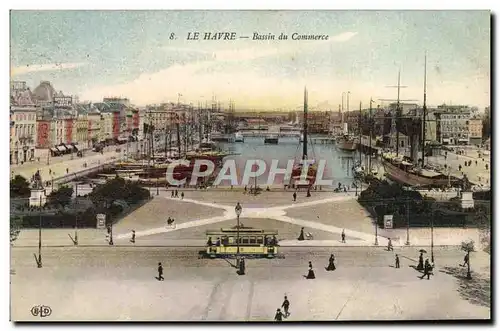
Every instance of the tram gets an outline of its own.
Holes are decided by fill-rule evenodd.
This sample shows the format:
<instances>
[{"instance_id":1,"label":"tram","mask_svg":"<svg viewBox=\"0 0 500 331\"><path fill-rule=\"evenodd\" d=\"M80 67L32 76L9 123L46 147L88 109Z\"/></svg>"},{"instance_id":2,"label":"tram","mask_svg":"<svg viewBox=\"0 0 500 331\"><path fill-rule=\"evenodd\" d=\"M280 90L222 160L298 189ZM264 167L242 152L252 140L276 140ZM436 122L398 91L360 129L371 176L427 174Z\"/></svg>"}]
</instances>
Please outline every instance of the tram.
<instances>
[{"instance_id":1,"label":"tram","mask_svg":"<svg viewBox=\"0 0 500 331\"><path fill-rule=\"evenodd\" d=\"M207 240L206 255L211 258L236 255L239 247L239 254L242 256L256 256L272 258L276 257L278 253L278 241L276 237L279 233L275 230L266 230L247 227L240 227L239 232L237 228L222 228L219 230L210 230L206 232ZM239 246L236 242L239 235Z\"/></svg>"}]
</instances>

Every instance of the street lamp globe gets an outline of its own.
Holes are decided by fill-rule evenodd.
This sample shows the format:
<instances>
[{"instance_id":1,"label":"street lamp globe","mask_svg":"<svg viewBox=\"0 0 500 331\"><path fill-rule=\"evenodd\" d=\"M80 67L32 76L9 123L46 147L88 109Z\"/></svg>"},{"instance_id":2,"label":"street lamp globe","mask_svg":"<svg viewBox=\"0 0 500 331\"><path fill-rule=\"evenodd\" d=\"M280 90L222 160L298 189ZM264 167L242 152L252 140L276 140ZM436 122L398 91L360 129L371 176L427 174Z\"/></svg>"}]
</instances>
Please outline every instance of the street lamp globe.
<instances>
[{"instance_id":1,"label":"street lamp globe","mask_svg":"<svg viewBox=\"0 0 500 331\"><path fill-rule=\"evenodd\" d=\"M238 202L235 208L236 215L239 216L241 215L242 209L242 208L239 202Z\"/></svg>"}]
</instances>

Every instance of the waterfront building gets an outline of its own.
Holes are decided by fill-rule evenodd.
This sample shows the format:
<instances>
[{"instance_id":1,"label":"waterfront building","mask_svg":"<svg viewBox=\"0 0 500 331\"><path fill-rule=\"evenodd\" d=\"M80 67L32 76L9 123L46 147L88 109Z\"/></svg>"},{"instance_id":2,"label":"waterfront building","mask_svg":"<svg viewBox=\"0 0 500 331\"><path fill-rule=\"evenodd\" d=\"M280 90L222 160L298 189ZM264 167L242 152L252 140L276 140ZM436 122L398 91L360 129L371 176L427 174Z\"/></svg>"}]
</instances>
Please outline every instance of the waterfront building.
<instances>
[{"instance_id":1,"label":"waterfront building","mask_svg":"<svg viewBox=\"0 0 500 331\"><path fill-rule=\"evenodd\" d=\"M482 137L483 123L481 118L479 117L474 117L469 119L468 132L469 130L469 144L472 145L481 145L482 141Z\"/></svg>"},{"instance_id":2,"label":"waterfront building","mask_svg":"<svg viewBox=\"0 0 500 331\"><path fill-rule=\"evenodd\" d=\"M10 164L15 163L16 164L34 160L35 156L35 149L37 142L37 108L33 99L33 96L30 90L27 88L23 90L16 90L14 95L11 95L10 118L11 119L10 126L11 130L10 145Z\"/></svg>"},{"instance_id":3,"label":"waterfront building","mask_svg":"<svg viewBox=\"0 0 500 331\"><path fill-rule=\"evenodd\" d=\"M468 106L463 106L461 105L457 106L439 105L434 113L437 121L437 129L436 131L437 141L443 144L456 145L464 145L469 144L469 131L470 109Z\"/></svg>"}]
</instances>

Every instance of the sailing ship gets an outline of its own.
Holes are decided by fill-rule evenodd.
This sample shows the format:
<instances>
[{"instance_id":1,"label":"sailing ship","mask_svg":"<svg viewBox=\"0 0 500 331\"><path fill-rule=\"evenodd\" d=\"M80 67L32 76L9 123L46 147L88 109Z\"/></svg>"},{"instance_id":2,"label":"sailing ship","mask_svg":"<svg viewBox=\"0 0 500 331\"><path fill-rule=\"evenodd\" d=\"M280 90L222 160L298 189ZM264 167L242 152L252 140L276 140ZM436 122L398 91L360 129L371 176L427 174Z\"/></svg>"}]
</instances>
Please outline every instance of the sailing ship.
<instances>
[{"instance_id":1,"label":"sailing ship","mask_svg":"<svg viewBox=\"0 0 500 331\"><path fill-rule=\"evenodd\" d=\"M426 166L425 163L425 154L424 150L425 140L426 106L426 58L425 56L424 73L424 94L422 128L422 142L420 145L422 153L421 166L415 165L411 159L405 156L394 153L382 153L382 164L384 167L385 175L390 179L407 186L418 186L437 187L452 186L460 183L462 180L448 174L446 175L439 171ZM400 73L398 76L398 99L397 106L399 111L399 101ZM398 110L396 116L400 116Z\"/></svg>"},{"instance_id":2,"label":"sailing ship","mask_svg":"<svg viewBox=\"0 0 500 331\"><path fill-rule=\"evenodd\" d=\"M351 152L356 150L357 148L357 143L355 139L354 138L347 135L343 135L338 138L337 137L336 144L337 148L343 151Z\"/></svg>"},{"instance_id":3,"label":"sailing ship","mask_svg":"<svg viewBox=\"0 0 500 331\"><path fill-rule=\"evenodd\" d=\"M303 168L304 164L306 160L311 161L311 160L308 160L308 143L307 138L308 134L307 117L308 103L307 92L307 88L305 88L304 93L304 109L303 132L303 146L302 157L300 161L292 167L292 176L290 184L298 188L303 187L311 187L314 183L316 179L317 171L317 166L314 159L309 166L308 171L306 179L309 183L305 185L297 183L300 181Z\"/></svg>"}]
</instances>

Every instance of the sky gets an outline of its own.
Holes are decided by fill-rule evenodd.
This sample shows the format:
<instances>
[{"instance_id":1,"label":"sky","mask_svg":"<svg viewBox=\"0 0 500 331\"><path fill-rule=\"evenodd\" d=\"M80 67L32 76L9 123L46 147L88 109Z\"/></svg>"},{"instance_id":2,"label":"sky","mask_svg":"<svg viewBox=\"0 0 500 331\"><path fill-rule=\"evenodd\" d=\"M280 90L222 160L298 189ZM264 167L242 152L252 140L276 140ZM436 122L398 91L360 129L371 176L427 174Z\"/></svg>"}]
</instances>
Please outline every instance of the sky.
<instances>
[{"instance_id":1,"label":"sky","mask_svg":"<svg viewBox=\"0 0 500 331\"><path fill-rule=\"evenodd\" d=\"M129 98L133 104L140 106L153 103L170 102L191 103L195 106L209 102L215 97L225 108L232 99L236 109L275 110L296 110L302 107L304 85L309 89L309 105L314 109L337 110L348 93L350 110L368 107L370 97L377 104L385 104L379 99L397 99L397 89L388 87L397 85L399 69L401 72L401 99L423 104L424 58L427 52L427 105L466 104L482 109L490 104L490 13L485 11L11 11L11 79L26 81L32 89L44 80L51 81L55 88L67 94L78 95L80 100L99 101L104 97L120 96ZM236 32L236 40L186 40L189 32L200 32L201 39L205 32ZM292 33L320 35L328 35L328 40L291 40ZM288 40L251 40L254 32L261 34L288 35ZM347 96L343 107L347 110ZM251 36L245 40L239 36Z\"/></svg>"}]
</instances>

